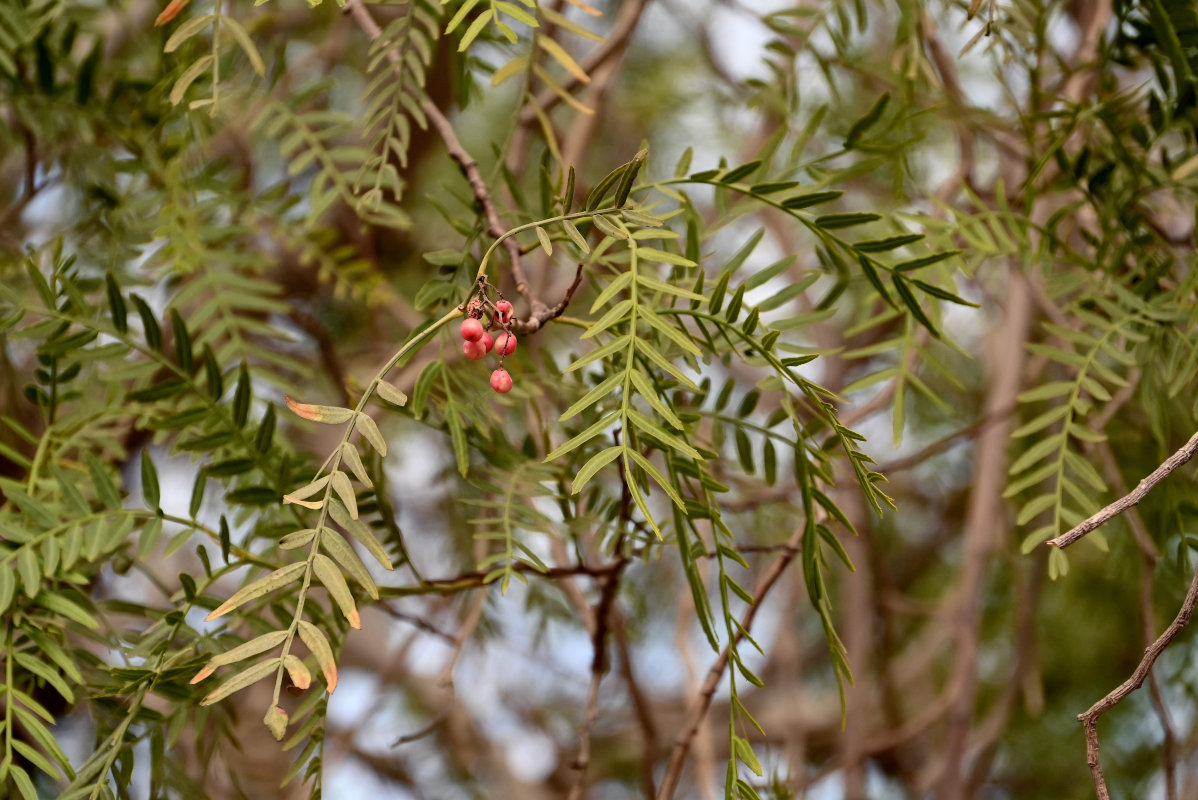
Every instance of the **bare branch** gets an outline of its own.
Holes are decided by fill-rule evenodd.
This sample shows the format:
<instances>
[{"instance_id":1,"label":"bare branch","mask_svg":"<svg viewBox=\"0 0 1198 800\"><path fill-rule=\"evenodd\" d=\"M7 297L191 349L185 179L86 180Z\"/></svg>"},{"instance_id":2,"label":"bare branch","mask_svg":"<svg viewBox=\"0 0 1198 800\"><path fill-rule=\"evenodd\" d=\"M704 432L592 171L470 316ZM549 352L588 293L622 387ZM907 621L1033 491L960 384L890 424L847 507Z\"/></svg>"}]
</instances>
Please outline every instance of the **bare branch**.
<instances>
[{"instance_id":1,"label":"bare branch","mask_svg":"<svg viewBox=\"0 0 1198 800\"><path fill-rule=\"evenodd\" d=\"M804 526L799 525L788 541L786 548L771 565L755 586L753 604L746 612L736 633L722 651L711 667L697 697L692 703L686 717L686 721L675 742L667 769L657 796L657 800L671 800L678 786L691 744L697 733L708 710L729 661L731 649L739 643L750 630L754 619L765 598L799 551Z\"/></svg>"},{"instance_id":2,"label":"bare branch","mask_svg":"<svg viewBox=\"0 0 1198 800\"><path fill-rule=\"evenodd\" d=\"M1142 685L1158 657L1188 623L1198 601L1198 569L1196 569L1191 584L1176 618L1156 640L1146 648L1145 654L1131 676L1118 687L1096 703L1088 710L1077 717L1082 722L1086 741L1087 761L1099 800L1110 800L1110 795L1106 785L1100 762L1100 747L1097 730L1097 723L1101 716Z\"/></svg>"},{"instance_id":3,"label":"bare branch","mask_svg":"<svg viewBox=\"0 0 1198 800\"><path fill-rule=\"evenodd\" d=\"M1156 484L1192 459L1198 449L1198 431L1186 443L1155 470L1141 481L1134 490L1105 507L1064 534L1049 540L1044 544L1055 547L1065 548L1087 535L1111 519L1139 503Z\"/></svg>"}]
</instances>

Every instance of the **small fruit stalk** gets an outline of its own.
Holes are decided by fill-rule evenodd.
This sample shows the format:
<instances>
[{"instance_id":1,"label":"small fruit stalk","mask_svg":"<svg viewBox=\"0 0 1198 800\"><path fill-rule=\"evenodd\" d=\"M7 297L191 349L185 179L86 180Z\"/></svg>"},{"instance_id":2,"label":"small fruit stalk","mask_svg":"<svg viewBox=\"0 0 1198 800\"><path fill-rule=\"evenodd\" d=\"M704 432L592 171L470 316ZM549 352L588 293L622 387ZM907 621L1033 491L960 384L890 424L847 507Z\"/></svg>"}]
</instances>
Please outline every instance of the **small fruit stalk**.
<instances>
[{"instance_id":1,"label":"small fruit stalk","mask_svg":"<svg viewBox=\"0 0 1198 800\"><path fill-rule=\"evenodd\" d=\"M466 304L467 318L461 323L460 332L463 342L462 349L465 357L470 360L482 360L493 350L499 354L499 364L490 377L491 388L498 393L505 394L511 391L513 384L512 377L503 366L504 358L515 352L517 345L516 335L509 329L514 317L514 306L497 292L499 299L493 303L488 296L489 285L484 278L480 282L477 295ZM493 338L482 318L490 311L491 327L499 327L501 331Z\"/></svg>"}]
</instances>

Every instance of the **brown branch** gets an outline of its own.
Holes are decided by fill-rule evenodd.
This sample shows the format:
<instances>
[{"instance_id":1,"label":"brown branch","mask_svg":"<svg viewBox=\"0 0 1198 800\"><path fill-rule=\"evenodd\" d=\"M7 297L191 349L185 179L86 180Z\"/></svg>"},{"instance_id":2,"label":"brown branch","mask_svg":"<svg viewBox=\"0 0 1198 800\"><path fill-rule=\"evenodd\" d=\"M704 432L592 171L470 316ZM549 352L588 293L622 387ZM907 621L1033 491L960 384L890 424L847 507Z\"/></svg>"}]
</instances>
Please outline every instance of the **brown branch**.
<instances>
[{"instance_id":1,"label":"brown branch","mask_svg":"<svg viewBox=\"0 0 1198 800\"><path fill-rule=\"evenodd\" d=\"M589 765L591 748L591 731L598 714L598 697L601 683L610 666L607 644L614 601L619 588L621 570L628 562L627 557L621 556L618 561L618 567L603 580L600 598L593 613L594 627L592 638L593 655L590 686L584 720L579 735L579 743L577 755L571 766L576 771L575 779L568 796L568 800L580 800L585 787L587 769Z\"/></svg>"},{"instance_id":2,"label":"brown branch","mask_svg":"<svg viewBox=\"0 0 1198 800\"><path fill-rule=\"evenodd\" d=\"M1110 795L1106 785L1100 762L1100 747L1097 730L1097 723L1100 717L1142 685L1158 657L1188 623L1198 601L1198 569L1196 569L1189 589L1175 619L1158 638L1147 647L1144 656L1130 677L1077 718L1083 725L1086 744L1087 760L1099 800L1110 800Z\"/></svg>"},{"instance_id":3,"label":"brown branch","mask_svg":"<svg viewBox=\"0 0 1198 800\"><path fill-rule=\"evenodd\" d=\"M675 740L668 766L657 796L657 800L671 800L678 786L691 744L695 737L709 708L729 661L731 651L750 630L754 619L766 596L798 553L804 526L799 525L788 541L786 548L772 564L756 585L753 604L748 608L736 633L724 648L709 670L697 698L693 702L687 714L685 724Z\"/></svg>"},{"instance_id":4,"label":"brown branch","mask_svg":"<svg viewBox=\"0 0 1198 800\"><path fill-rule=\"evenodd\" d=\"M1105 507L1064 534L1047 541L1045 545L1062 548L1067 547L1107 522L1115 516L1138 504L1157 483L1192 459L1198 449L1198 432L1196 432L1185 445L1178 450L1149 475L1139 482L1136 488L1129 493Z\"/></svg>"},{"instance_id":5,"label":"brown branch","mask_svg":"<svg viewBox=\"0 0 1198 800\"><path fill-rule=\"evenodd\" d=\"M646 798L652 798L656 792L654 770L658 757L657 727L653 715L652 704L638 681L634 672L625 616L620 608L616 607L613 611L611 624L613 636L620 653L620 671L629 692L642 734L642 781Z\"/></svg>"},{"instance_id":6,"label":"brown branch","mask_svg":"<svg viewBox=\"0 0 1198 800\"><path fill-rule=\"evenodd\" d=\"M877 471L886 474L902 471L917 466L928 459L953 447L957 442L971 437L983 431L992 425L1004 420L1017 409L1018 405L1012 405L987 415L976 421L931 443L912 455L881 464L877 467Z\"/></svg>"},{"instance_id":7,"label":"brown branch","mask_svg":"<svg viewBox=\"0 0 1198 800\"><path fill-rule=\"evenodd\" d=\"M541 302L539 312L531 312L528 318L524 320L513 320L509 327L516 333L532 333L540 329L545 323L562 315L582 281L584 265L581 261L576 270L575 278L560 301L552 307L547 307Z\"/></svg>"},{"instance_id":8,"label":"brown branch","mask_svg":"<svg viewBox=\"0 0 1198 800\"><path fill-rule=\"evenodd\" d=\"M429 98L423 97L421 103L421 108L433 128L443 141L450 156L461 168L482 211L488 233L497 240L508 232L500 219L493 198L482 176L477 162L463 146L447 117ZM512 274L517 290L529 304L532 316L538 316L544 309L544 303L530 291L521 260L519 244L513 236L503 240L503 245L509 256ZM383 32L361 0L346 0L346 10L354 19L372 42L377 41ZM401 66L402 56L393 48L387 52L387 58L393 64Z\"/></svg>"}]
</instances>

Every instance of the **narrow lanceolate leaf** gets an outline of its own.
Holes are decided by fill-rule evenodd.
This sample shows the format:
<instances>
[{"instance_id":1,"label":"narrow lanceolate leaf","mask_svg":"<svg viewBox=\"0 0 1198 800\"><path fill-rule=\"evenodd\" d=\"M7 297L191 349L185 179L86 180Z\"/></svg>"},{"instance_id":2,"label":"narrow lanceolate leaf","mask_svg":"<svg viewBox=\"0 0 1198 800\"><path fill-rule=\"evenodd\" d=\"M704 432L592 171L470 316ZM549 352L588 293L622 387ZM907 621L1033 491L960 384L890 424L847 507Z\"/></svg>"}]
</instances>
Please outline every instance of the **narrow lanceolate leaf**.
<instances>
[{"instance_id":1,"label":"narrow lanceolate leaf","mask_svg":"<svg viewBox=\"0 0 1198 800\"><path fill-rule=\"evenodd\" d=\"M240 690L248 687L275 671L280 663L280 658L272 658L250 667L234 675L202 699L199 705L210 705L223 699Z\"/></svg>"},{"instance_id":2,"label":"narrow lanceolate leaf","mask_svg":"<svg viewBox=\"0 0 1198 800\"><path fill-rule=\"evenodd\" d=\"M609 377L586 393L586 394L561 414L560 421L565 421L580 413L610 394L622 380L623 376L618 373Z\"/></svg>"},{"instance_id":3,"label":"narrow lanceolate leaf","mask_svg":"<svg viewBox=\"0 0 1198 800\"><path fill-rule=\"evenodd\" d=\"M356 428L367 442L384 458L387 454L387 444L385 440L373 419L364 413L359 413L356 419Z\"/></svg>"},{"instance_id":4,"label":"narrow lanceolate leaf","mask_svg":"<svg viewBox=\"0 0 1198 800\"><path fill-rule=\"evenodd\" d=\"M378 599L378 589L365 566L348 542L341 536L329 528L323 528L321 532L321 547L340 564L342 568L354 578L367 592L374 599Z\"/></svg>"},{"instance_id":5,"label":"narrow lanceolate leaf","mask_svg":"<svg viewBox=\"0 0 1198 800\"><path fill-rule=\"evenodd\" d=\"M357 519L358 513L355 493L347 475L343 472L337 471L330 476L330 482L332 487L347 510L352 518Z\"/></svg>"},{"instance_id":6,"label":"narrow lanceolate leaf","mask_svg":"<svg viewBox=\"0 0 1198 800\"><path fill-rule=\"evenodd\" d=\"M390 570L394 569L392 562L382 545L371 529L363 522L350 518L347 511L337 503L331 503L329 511L335 522L342 527L358 540L385 569Z\"/></svg>"},{"instance_id":7,"label":"narrow lanceolate leaf","mask_svg":"<svg viewBox=\"0 0 1198 800\"><path fill-rule=\"evenodd\" d=\"M313 566L317 577L333 598L353 629L361 629L360 617L348 586L341 572L331 559L322 554L317 554L314 559Z\"/></svg>"},{"instance_id":8,"label":"narrow lanceolate leaf","mask_svg":"<svg viewBox=\"0 0 1198 800\"><path fill-rule=\"evenodd\" d=\"M92 630L98 630L100 626L98 621L82 607L78 605L63 595L47 591L38 595L36 599L37 604L57 615L71 620L82 626Z\"/></svg>"},{"instance_id":9,"label":"narrow lanceolate leaf","mask_svg":"<svg viewBox=\"0 0 1198 800\"><path fill-rule=\"evenodd\" d=\"M354 412L349 409L331 406L317 405L298 402L289 396L285 396L286 403L291 410L300 417L313 421L326 424L337 424L346 422L352 417Z\"/></svg>"},{"instance_id":10,"label":"narrow lanceolate leaf","mask_svg":"<svg viewBox=\"0 0 1198 800\"><path fill-rule=\"evenodd\" d=\"M172 105L178 105L182 100L191 84L210 67L215 58L209 54L202 57L192 64L179 78L171 89L170 98Z\"/></svg>"},{"instance_id":11,"label":"narrow lanceolate leaf","mask_svg":"<svg viewBox=\"0 0 1198 800\"><path fill-rule=\"evenodd\" d=\"M650 461L634 449L629 449L628 453L632 458L650 477L656 483L662 488L679 509L685 510L685 504L675 488Z\"/></svg>"},{"instance_id":12,"label":"narrow lanceolate leaf","mask_svg":"<svg viewBox=\"0 0 1198 800\"><path fill-rule=\"evenodd\" d=\"M387 381L380 380L376 385L375 390L380 397L387 402L402 407L408 402L408 396L403 392Z\"/></svg>"},{"instance_id":13,"label":"narrow lanceolate leaf","mask_svg":"<svg viewBox=\"0 0 1198 800\"><path fill-rule=\"evenodd\" d=\"M284 496L284 504L291 503L302 505L308 508L317 509L322 507L324 503L323 498L316 501L310 501L306 499L323 490L330 480L330 476L326 475Z\"/></svg>"},{"instance_id":14,"label":"narrow lanceolate leaf","mask_svg":"<svg viewBox=\"0 0 1198 800\"><path fill-rule=\"evenodd\" d=\"M313 624L301 619L298 624L298 630L300 638L313 654L325 678L328 690L331 694L336 689L338 678L337 670L333 652L326 638L320 630Z\"/></svg>"},{"instance_id":15,"label":"narrow lanceolate leaf","mask_svg":"<svg viewBox=\"0 0 1198 800\"><path fill-rule=\"evenodd\" d=\"M16 578L14 570L11 567L0 565L0 614L4 613L8 608L11 603L16 591Z\"/></svg>"},{"instance_id":16,"label":"narrow lanceolate leaf","mask_svg":"<svg viewBox=\"0 0 1198 800\"><path fill-rule=\"evenodd\" d=\"M585 239L571 220L563 220L561 224L566 233L573 243L585 254L590 254L590 248Z\"/></svg>"},{"instance_id":17,"label":"narrow lanceolate leaf","mask_svg":"<svg viewBox=\"0 0 1198 800\"><path fill-rule=\"evenodd\" d=\"M617 421L620 415L619 409L611 412L551 452L545 457L544 462L550 462L570 452L606 430Z\"/></svg>"},{"instance_id":18,"label":"narrow lanceolate leaf","mask_svg":"<svg viewBox=\"0 0 1198 800\"><path fill-rule=\"evenodd\" d=\"M373 488L373 484L357 449L346 441L341 447L342 460L349 467L355 478L367 488Z\"/></svg>"},{"instance_id":19,"label":"narrow lanceolate leaf","mask_svg":"<svg viewBox=\"0 0 1198 800\"><path fill-rule=\"evenodd\" d=\"M147 450L143 449L141 453L141 467L142 491L147 507L155 510L160 507L160 488L156 470Z\"/></svg>"},{"instance_id":20,"label":"narrow lanceolate leaf","mask_svg":"<svg viewBox=\"0 0 1198 800\"><path fill-rule=\"evenodd\" d=\"M304 546L313 540L316 534L316 529L305 529L292 532L284 536L279 540L278 547L284 550L296 549Z\"/></svg>"},{"instance_id":21,"label":"narrow lanceolate leaf","mask_svg":"<svg viewBox=\"0 0 1198 800\"><path fill-rule=\"evenodd\" d=\"M281 630L264 634L222 653L215 656L190 680L191 685L202 681L212 674L220 666L230 665L272 649L281 644L287 638L287 632Z\"/></svg>"},{"instance_id":22,"label":"narrow lanceolate leaf","mask_svg":"<svg viewBox=\"0 0 1198 800\"><path fill-rule=\"evenodd\" d=\"M643 260L680 266L685 267L696 267L697 263L681 255L653 248L639 247L637 250L637 257Z\"/></svg>"},{"instance_id":23,"label":"narrow lanceolate leaf","mask_svg":"<svg viewBox=\"0 0 1198 800\"><path fill-rule=\"evenodd\" d=\"M305 562L297 562L277 570L243 587L206 617L206 621L211 621L237 608L245 603L262 596L298 578L305 569Z\"/></svg>"},{"instance_id":24,"label":"narrow lanceolate leaf","mask_svg":"<svg viewBox=\"0 0 1198 800\"><path fill-rule=\"evenodd\" d=\"M617 446L612 446L596 454L579 470L572 483L572 494L576 494L581 491L597 472L620 455L624 448Z\"/></svg>"}]
</instances>

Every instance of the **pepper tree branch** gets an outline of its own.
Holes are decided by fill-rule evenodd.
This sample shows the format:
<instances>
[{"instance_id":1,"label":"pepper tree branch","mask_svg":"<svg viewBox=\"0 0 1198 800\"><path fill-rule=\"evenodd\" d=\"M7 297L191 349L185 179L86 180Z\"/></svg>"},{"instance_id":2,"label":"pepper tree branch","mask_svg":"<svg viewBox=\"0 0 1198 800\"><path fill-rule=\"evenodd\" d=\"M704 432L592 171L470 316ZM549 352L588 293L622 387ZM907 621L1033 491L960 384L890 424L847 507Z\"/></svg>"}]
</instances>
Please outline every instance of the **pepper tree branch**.
<instances>
[{"instance_id":1,"label":"pepper tree branch","mask_svg":"<svg viewBox=\"0 0 1198 800\"><path fill-rule=\"evenodd\" d=\"M425 97L421 99L421 108L432 126L444 143L450 156L461 168L481 209L490 235L499 240L507 231L500 219L493 197L482 176L477 162L462 145L447 117L429 98ZM503 245L508 254L516 289L526 300L530 309L529 319L515 330L529 332L539 328L544 322L561 313L552 314L552 310L531 291L521 259L520 246L513 236L503 240ZM361 0L347 0L346 9L373 43L381 37L382 30ZM392 65L401 65L401 56L394 48L385 54Z\"/></svg>"},{"instance_id":2,"label":"pepper tree branch","mask_svg":"<svg viewBox=\"0 0 1198 800\"><path fill-rule=\"evenodd\" d=\"M1083 725L1086 744L1087 760L1099 800L1110 800L1110 796L1101 767L1097 723L1099 718L1142 685L1158 657L1188 623L1198 601L1198 569L1196 569L1192 582L1176 618L1156 640L1146 648L1145 655L1130 677L1077 718ZM1198 439L1197 434L1191 443Z\"/></svg>"},{"instance_id":3,"label":"pepper tree branch","mask_svg":"<svg viewBox=\"0 0 1198 800\"><path fill-rule=\"evenodd\" d=\"M754 602L747 610L732 640L724 648L709 670L699 693L687 713L685 725L675 740L669 763L657 796L657 800L672 800L677 789L691 744L697 734L728 664L731 651L748 633L765 598L799 551L804 526L800 525L789 539L785 548L757 583L754 593Z\"/></svg>"},{"instance_id":4,"label":"pepper tree branch","mask_svg":"<svg viewBox=\"0 0 1198 800\"><path fill-rule=\"evenodd\" d=\"M1156 484L1192 459L1198 449L1198 431L1189 441L1140 482L1134 490L1105 507L1064 534L1045 542L1049 546L1064 548L1079 540L1111 519L1139 503Z\"/></svg>"}]
</instances>

